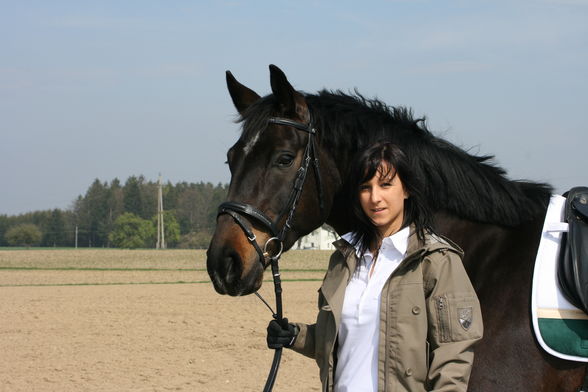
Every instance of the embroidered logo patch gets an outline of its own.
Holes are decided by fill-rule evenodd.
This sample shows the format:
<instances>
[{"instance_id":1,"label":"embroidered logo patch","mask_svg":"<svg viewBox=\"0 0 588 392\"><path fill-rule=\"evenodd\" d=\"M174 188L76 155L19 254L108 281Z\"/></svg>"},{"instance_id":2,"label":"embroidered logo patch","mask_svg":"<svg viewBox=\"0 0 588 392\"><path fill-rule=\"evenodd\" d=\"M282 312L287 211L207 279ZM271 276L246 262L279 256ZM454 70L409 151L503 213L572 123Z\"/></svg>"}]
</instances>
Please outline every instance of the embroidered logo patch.
<instances>
[{"instance_id":1,"label":"embroidered logo patch","mask_svg":"<svg viewBox=\"0 0 588 392\"><path fill-rule=\"evenodd\" d=\"M462 307L457 309L458 311L459 324L467 331L470 327L472 323L473 313L473 308L471 307Z\"/></svg>"}]
</instances>

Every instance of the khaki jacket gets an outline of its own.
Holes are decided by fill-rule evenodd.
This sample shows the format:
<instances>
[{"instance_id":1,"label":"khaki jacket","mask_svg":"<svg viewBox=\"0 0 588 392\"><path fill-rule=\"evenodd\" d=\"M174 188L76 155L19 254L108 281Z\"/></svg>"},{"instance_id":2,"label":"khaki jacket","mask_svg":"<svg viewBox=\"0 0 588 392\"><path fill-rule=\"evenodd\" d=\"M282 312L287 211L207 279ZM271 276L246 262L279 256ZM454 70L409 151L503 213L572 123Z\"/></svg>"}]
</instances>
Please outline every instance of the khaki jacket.
<instances>
[{"instance_id":1,"label":"khaki jacket","mask_svg":"<svg viewBox=\"0 0 588 392\"><path fill-rule=\"evenodd\" d=\"M461 261L462 251L447 240L428 233L423 244L411 229L406 257L392 274L384 286L382 291L380 312L380 331L378 357L378 391L394 392L407 391L466 391L474 356L473 347L483 334L483 324L479 302ZM337 251L331 256L328 269L319 292L319 311L315 325L297 324L300 331L292 349L315 359L319 367L323 391L332 391L336 364L336 346L345 290L358 260L354 247L344 240L340 240L335 243Z\"/></svg>"}]
</instances>

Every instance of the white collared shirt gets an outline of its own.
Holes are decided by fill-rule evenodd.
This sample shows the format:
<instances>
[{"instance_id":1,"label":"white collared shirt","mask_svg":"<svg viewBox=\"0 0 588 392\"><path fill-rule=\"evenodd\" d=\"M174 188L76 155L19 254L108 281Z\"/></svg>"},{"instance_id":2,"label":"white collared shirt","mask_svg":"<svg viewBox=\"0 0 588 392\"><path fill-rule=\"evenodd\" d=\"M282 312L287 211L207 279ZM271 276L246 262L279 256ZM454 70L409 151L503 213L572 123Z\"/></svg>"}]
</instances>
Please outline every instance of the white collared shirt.
<instances>
[{"instance_id":1,"label":"white collared shirt","mask_svg":"<svg viewBox=\"0 0 588 392\"><path fill-rule=\"evenodd\" d=\"M338 337L337 366L335 372L335 392L377 391L378 383L378 357L381 292L387 280L404 258L408 247L409 227L406 227L391 236L384 238L371 277L369 273L373 262L373 255L367 250L364 258L352 276L346 288ZM353 233L347 233L341 237L349 242L353 237Z\"/></svg>"}]
</instances>

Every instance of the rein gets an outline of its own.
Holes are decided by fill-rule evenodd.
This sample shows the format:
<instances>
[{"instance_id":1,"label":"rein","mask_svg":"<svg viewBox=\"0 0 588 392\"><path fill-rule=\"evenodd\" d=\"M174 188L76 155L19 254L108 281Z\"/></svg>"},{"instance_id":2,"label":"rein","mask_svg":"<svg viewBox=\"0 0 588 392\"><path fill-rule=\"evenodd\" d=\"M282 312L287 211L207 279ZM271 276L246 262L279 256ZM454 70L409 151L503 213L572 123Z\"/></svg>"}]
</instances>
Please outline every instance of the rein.
<instances>
[{"instance_id":1,"label":"rein","mask_svg":"<svg viewBox=\"0 0 588 392\"><path fill-rule=\"evenodd\" d=\"M255 293L270 310L274 319L279 322L283 319L282 306L282 294L281 281L278 263L283 251L283 244L288 231L292 229L292 223L297 205L300 198L309 168L312 164L317 185L321 217L324 213L323 196L318 157L316 153L315 139L316 131L310 121L308 125L293 120L277 117L270 117L267 123L291 127L308 133L308 140L301 165L297 171L295 181L286 206L274 221L263 212L252 205L240 202L228 201L219 205L217 217L222 214L229 214L241 228L249 241L256 251L264 270L270 264L273 278L276 307L275 313L267 302L263 299L259 293ZM277 374L281 358L282 348L276 349L269 374L263 391L268 392L272 390ZM256 237L251 228L250 224L246 218L258 222L271 233L271 237L267 240L262 249L258 243ZM278 250L274 255L270 255L268 247L273 242L278 242ZM277 224L286 216L285 224L278 231Z\"/></svg>"}]
</instances>

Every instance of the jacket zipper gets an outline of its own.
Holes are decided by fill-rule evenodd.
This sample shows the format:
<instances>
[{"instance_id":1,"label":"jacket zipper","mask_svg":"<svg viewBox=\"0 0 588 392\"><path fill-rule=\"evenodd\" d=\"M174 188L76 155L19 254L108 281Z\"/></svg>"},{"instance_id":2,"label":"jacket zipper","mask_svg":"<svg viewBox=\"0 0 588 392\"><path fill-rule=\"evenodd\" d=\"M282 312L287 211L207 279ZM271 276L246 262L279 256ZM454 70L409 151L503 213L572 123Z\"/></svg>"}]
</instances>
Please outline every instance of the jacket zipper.
<instances>
[{"instance_id":1,"label":"jacket zipper","mask_svg":"<svg viewBox=\"0 0 588 392\"><path fill-rule=\"evenodd\" d=\"M444 296L440 296L436 298L436 301L439 320L439 328L440 338L441 342L445 342L449 341L447 334L448 333L447 328L447 304Z\"/></svg>"}]
</instances>

